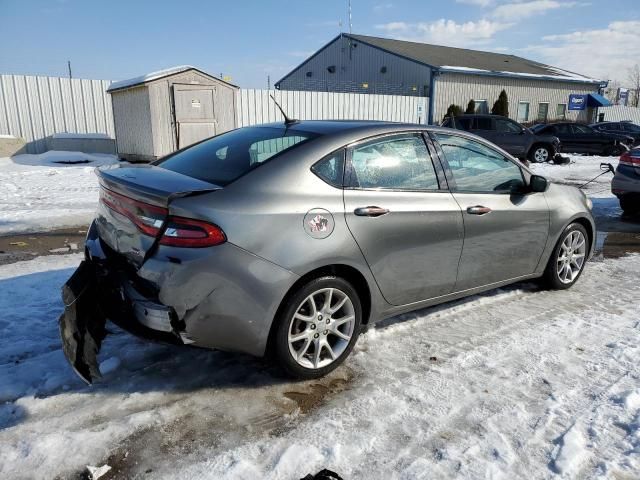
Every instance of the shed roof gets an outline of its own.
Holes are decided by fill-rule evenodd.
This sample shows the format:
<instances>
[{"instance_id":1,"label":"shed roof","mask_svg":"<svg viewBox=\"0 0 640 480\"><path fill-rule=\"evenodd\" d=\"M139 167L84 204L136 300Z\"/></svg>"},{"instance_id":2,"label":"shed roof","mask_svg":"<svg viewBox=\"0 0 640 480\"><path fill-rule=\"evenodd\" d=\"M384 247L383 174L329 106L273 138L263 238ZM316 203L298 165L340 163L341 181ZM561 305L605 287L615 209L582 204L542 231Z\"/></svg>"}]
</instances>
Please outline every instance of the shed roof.
<instances>
[{"instance_id":1,"label":"shed roof","mask_svg":"<svg viewBox=\"0 0 640 480\"><path fill-rule=\"evenodd\" d=\"M182 65L180 66L176 66L127 79L122 80L111 83L107 90L107 92L128 88L135 86L140 85L166 77L185 72L185 71L194 70L206 76L236 88L239 87L212 76L201 70L193 66L187 65Z\"/></svg>"}]
</instances>

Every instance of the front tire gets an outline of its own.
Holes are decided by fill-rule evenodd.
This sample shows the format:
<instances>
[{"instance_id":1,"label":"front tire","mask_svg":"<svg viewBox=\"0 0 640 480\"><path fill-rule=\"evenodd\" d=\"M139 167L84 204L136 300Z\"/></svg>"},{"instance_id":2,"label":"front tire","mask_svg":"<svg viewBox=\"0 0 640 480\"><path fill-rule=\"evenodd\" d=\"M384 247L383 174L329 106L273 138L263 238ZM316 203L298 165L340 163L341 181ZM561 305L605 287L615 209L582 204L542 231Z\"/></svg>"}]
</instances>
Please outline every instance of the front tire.
<instances>
[{"instance_id":1,"label":"front tire","mask_svg":"<svg viewBox=\"0 0 640 480\"><path fill-rule=\"evenodd\" d=\"M542 145L536 145L532 147L529 153L529 161L536 163L545 163L551 159L551 150L548 146Z\"/></svg>"},{"instance_id":2,"label":"front tire","mask_svg":"<svg viewBox=\"0 0 640 480\"><path fill-rule=\"evenodd\" d=\"M572 223L564 230L553 251L546 268L543 279L547 287L554 289L567 289L573 286L583 272L589 249L587 230L580 223Z\"/></svg>"},{"instance_id":3,"label":"front tire","mask_svg":"<svg viewBox=\"0 0 640 480\"><path fill-rule=\"evenodd\" d=\"M351 284L342 278L331 276L326 276L308 281L287 299L276 320L276 330L273 338L275 359L287 375L300 379L310 379L322 377L335 369L347 358L354 346L359 335L362 321L362 306L357 292Z\"/></svg>"}]
</instances>

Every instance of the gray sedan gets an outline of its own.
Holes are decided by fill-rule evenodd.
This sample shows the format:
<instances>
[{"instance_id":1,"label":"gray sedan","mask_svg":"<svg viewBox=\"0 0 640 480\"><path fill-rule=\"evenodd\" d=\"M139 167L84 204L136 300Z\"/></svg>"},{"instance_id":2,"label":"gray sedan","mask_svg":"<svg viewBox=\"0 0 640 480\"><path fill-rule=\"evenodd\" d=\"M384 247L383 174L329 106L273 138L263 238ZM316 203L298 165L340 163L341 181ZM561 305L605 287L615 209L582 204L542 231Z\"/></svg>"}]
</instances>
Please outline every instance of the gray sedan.
<instances>
[{"instance_id":1,"label":"gray sedan","mask_svg":"<svg viewBox=\"0 0 640 480\"><path fill-rule=\"evenodd\" d=\"M175 153L151 165L122 165L97 171L101 186L99 211L88 232L85 260L63 288L65 311L59 320L64 351L76 371L89 383L100 374L96 361L107 319L136 334L173 343L270 356L289 374L299 378L317 378L335 369L348 356L362 330L380 319L524 280L542 278L550 288L565 289L575 284L592 252L595 229L588 198L574 187L550 183L486 140L463 131L406 124L352 121L297 121L236 129Z\"/></svg>"}]
</instances>

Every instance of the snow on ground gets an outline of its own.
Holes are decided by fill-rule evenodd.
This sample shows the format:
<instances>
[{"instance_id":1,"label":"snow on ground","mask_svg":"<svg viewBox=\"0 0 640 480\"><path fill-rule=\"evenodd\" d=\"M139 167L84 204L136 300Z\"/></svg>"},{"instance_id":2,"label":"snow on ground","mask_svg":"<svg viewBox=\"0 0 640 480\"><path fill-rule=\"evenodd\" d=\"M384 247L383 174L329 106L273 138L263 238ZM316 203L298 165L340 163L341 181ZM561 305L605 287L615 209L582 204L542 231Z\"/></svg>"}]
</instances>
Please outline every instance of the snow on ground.
<instances>
[{"instance_id":1,"label":"snow on ground","mask_svg":"<svg viewBox=\"0 0 640 480\"><path fill-rule=\"evenodd\" d=\"M113 155L72 152L51 151L38 155L29 154L0 158L0 235L12 232L39 231L89 223L94 214L98 198L98 182L93 170L98 166L116 163L118 158ZM62 162L87 162L85 163L60 163Z\"/></svg>"},{"instance_id":2,"label":"snow on ground","mask_svg":"<svg viewBox=\"0 0 640 480\"><path fill-rule=\"evenodd\" d=\"M571 160L571 164L559 165L551 163L540 164L532 163L529 167L536 173L546 177L551 180L559 181L571 184L579 187L603 172L600 168L601 163L610 163L615 168L618 164L620 157L589 156L574 154L569 156ZM611 192L611 181L613 177L613 173L605 173L584 188L585 193L594 198L603 198L613 196Z\"/></svg>"},{"instance_id":3,"label":"snow on ground","mask_svg":"<svg viewBox=\"0 0 640 480\"><path fill-rule=\"evenodd\" d=\"M636 297L640 255L590 263L578 284L568 291L541 291L531 284L522 284L388 320L361 338L351 360L328 378L310 382L288 382L259 360L240 355L160 345L141 341L111 326L100 358L106 371L104 381L87 388L65 363L57 336L56 319L62 308L58 289L80 260L80 255L47 257L0 267L0 462L0 478L46 478L74 476L87 465L112 465L114 478L127 478L151 471L153 478L266 479L296 479L325 467L339 472L345 479L494 478L635 478L640 470L640 375Z\"/></svg>"}]
</instances>

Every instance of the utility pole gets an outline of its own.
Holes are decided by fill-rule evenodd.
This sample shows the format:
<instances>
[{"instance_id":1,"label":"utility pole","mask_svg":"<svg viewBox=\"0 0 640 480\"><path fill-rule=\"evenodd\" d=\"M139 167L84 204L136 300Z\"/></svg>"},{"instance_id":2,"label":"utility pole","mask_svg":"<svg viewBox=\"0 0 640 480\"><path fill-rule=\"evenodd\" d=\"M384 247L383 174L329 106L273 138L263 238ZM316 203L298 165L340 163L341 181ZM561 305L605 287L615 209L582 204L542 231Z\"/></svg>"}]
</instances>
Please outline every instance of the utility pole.
<instances>
[{"instance_id":1,"label":"utility pole","mask_svg":"<svg viewBox=\"0 0 640 480\"><path fill-rule=\"evenodd\" d=\"M348 12L349 28L349 32L351 35L352 31L352 13L351 0L348 0Z\"/></svg>"},{"instance_id":2,"label":"utility pole","mask_svg":"<svg viewBox=\"0 0 640 480\"><path fill-rule=\"evenodd\" d=\"M72 77L71 63L69 59L67 62L68 69L68 73L70 80Z\"/></svg>"},{"instance_id":3,"label":"utility pole","mask_svg":"<svg viewBox=\"0 0 640 480\"><path fill-rule=\"evenodd\" d=\"M270 90L270 75L267 75L267 90Z\"/></svg>"}]
</instances>

